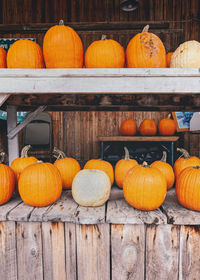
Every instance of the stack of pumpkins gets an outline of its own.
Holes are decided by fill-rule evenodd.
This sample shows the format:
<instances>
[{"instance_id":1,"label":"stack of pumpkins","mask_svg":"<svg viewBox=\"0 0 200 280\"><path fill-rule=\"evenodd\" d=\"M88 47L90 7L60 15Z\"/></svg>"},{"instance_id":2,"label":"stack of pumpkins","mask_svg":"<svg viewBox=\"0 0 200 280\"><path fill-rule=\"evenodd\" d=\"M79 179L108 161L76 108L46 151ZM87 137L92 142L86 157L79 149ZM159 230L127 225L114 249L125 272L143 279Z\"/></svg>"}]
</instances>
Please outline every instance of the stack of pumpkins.
<instances>
[{"instance_id":1,"label":"stack of pumpkins","mask_svg":"<svg viewBox=\"0 0 200 280\"><path fill-rule=\"evenodd\" d=\"M157 133L157 129L158 131L160 136L171 136L175 134L176 130L176 125L175 121L171 118L171 114L170 114L165 118L161 119L158 124L158 129L154 120L150 119L146 119L141 122L139 128L139 134L143 136L155 136ZM121 135L126 136L132 136L137 134L138 130L137 125L135 121L131 119L130 119L122 121L120 127L120 131Z\"/></svg>"},{"instance_id":2,"label":"stack of pumpkins","mask_svg":"<svg viewBox=\"0 0 200 280\"><path fill-rule=\"evenodd\" d=\"M125 52L124 49L116 40L108 39L103 35L101 40L95 41L89 45L84 54L82 42L78 34L72 28L65 26L62 19L59 24L52 27L45 34L43 42L43 49L36 43L30 40L18 40L11 46L7 53L3 48L0 48L0 67L3 68L62 68L82 68L83 66L87 68L121 68L125 67L132 68L157 68L174 67L178 68L182 67L200 67L200 43L196 41L187 41L179 46L174 53L171 52L167 54L164 46L160 38L151 32L148 32L149 26L145 26L142 32L135 35L129 42Z\"/></svg>"},{"instance_id":3,"label":"stack of pumpkins","mask_svg":"<svg viewBox=\"0 0 200 280\"><path fill-rule=\"evenodd\" d=\"M194 156L190 156L184 149L179 149L182 155L174 164L174 168L166 162L166 152L163 152L163 156L161 160L156 161L149 165L145 162L140 166L136 160L130 158L127 148L125 148L125 157L117 162L114 169L110 163L104 160L98 159L92 159L88 160L82 170L77 160L67 156L56 148L54 152L57 156L57 160L53 164L40 162L34 157L28 156L28 151L30 147L25 146L22 151L21 157L14 160L10 167L2 163L0 165L0 205L5 203L10 200L16 185L16 190L19 194L24 202L32 206L43 207L51 204L58 200L61 195L63 189L72 189L72 196L77 203L82 206L102 206L109 198L112 186L114 181L118 187L123 189L124 198L130 205L137 209L148 211L153 210L161 206L165 199L167 190L172 188L176 179L176 192L178 200L183 206L189 209L200 211L200 159Z\"/></svg>"}]
</instances>

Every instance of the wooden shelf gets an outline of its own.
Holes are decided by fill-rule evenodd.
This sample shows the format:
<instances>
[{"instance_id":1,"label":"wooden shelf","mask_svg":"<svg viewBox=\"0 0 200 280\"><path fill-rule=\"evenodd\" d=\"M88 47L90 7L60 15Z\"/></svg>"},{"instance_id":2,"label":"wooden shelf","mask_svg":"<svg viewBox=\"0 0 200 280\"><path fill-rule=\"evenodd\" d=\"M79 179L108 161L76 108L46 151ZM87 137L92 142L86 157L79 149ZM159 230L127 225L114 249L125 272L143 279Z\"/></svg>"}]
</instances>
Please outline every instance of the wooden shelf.
<instances>
[{"instance_id":1,"label":"wooden shelf","mask_svg":"<svg viewBox=\"0 0 200 280\"><path fill-rule=\"evenodd\" d=\"M138 142L142 141L153 142L174 142L178 140L180 138L177 136L110 136L108 137L104 136L102 137L98 137L99 142L100 141L107 142L111 141L112 142L122 142L127 141Z\"/></svg>"}]
</instances>

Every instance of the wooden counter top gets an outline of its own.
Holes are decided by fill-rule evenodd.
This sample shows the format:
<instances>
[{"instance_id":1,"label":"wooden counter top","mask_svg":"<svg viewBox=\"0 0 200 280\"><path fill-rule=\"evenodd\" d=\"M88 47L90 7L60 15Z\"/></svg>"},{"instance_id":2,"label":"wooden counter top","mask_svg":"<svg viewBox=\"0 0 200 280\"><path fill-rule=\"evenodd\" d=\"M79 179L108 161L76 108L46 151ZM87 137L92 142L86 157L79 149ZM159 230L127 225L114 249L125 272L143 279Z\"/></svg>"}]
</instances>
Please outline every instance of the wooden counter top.
<instances>
[{"instance_id":1,"label":"wooden counter top","mask_svg":"<svg viewBox=\"0 0 200 280\"><path fill-rule=\"evenodd\" d=\"M7 203L1 206L0 207L0 221L43 222L51 221L52 222L69 222L81 224L100 224L104 223L119 224L152 224L156 225L163 224L186 225L200 225L200 213L198 212L188 210L182 207L177 201L175 194L175 188L168 191L165 201L161 207L153 211L140 211L128 205L123 197L123 191L113 185L109 201L104 205L100 207L81 207L72 199L71 191L64 191L58 201L51 205L46 207L31 207L22 202L20 198L16 197L12 199Z\"/></svg>"}]
</instances>

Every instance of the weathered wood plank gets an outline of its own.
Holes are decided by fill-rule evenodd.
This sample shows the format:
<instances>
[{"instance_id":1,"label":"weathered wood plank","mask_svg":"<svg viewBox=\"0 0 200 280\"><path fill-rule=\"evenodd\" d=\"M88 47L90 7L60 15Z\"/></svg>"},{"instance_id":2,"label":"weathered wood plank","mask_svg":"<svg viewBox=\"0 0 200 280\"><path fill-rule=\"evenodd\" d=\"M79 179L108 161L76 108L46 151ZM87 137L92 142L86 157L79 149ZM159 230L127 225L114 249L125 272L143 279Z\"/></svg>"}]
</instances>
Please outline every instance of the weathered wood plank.
<instances>
[{"instance_id":1,"label":"weathered wood plank","mask_svg":"<svg viewBox=\"0 0 200 280\"><path fill-rule=\"evenodd\" d=\"M200 259L200 227L198 226L181 226L180 235L180 250L179 271L179 279L190 280L199 279L200 271L200 265L199 267Z\"/></svg>"},{"instance_id":2,"label":"weathered wood plank","mask_svg":"<svg viewBox=\"0 0 200 280\"><path fill-rule=\"evenodd\" d=\"M180 205L176 197L175 188L168 190L166 198L162 206L166 214L168 219L168 223L176 225L199 225L200 223L200 212L194 211L189 210Z\"/></svg>"},{"instance_id":3,"label":"weathered wood plank","mask_svg":"<svg viewBox=\"0 0 200 280\"><path fill-rule=\"evenodd\" d=\"M8 213L7 218L7 220L14 221L19 221L23 222L28 221L32 211L34 210L34 207L28 205L23 202L21 203L16 207Z\"/></svg>"},{"instance_id":4,"label":"weathered wood plank","mask_svg":"<svg viewBox=\"0 0 200 280\"><path fill-rule=\"evenodd\" d=\"M98 207L82 207L77 204L73 199L71 193L71 191L64 191L60 199L51 206L43 215L43 221L52 221L56 222L60 221L65 222L71 222L83 224L94 224L103 223L105 220L105 205Z\"/></svg>"},{"instance_id":5,"label":"weathered wood plank","mask_svg":"<svg viewBox=\"0 0 200 280\"><path fill-rule=\"evenodd\" d=\"M85 280L110 280L110 235L109 237L110 228L108 224L90 225L80 225L76 224L77 244L77 275L78 279Z\"/></svg>"},{"instance_id":6,"label":"weathered wood plank","mask_svg":"<svg viewBox=\"0 0 200 280\"><path fill-rule=\"evenodd\" d=\"M22 201L20 197L12 197L10 201L7 203L0 206L0 221L6 221L7 219L8 214L9 216L10 211L11 211L17 207L18 205L22 203Z\"/></svg>"},{"instance_id":7,"label":"weathered wood plank","mask_svg":"<svg viewBox=\"0 0 200 280\"><path fill-rule=\"evenodd\" d=\"M65 252L64 231L64 224L62 223L49 223L51 222L44 223L43 221L42 226L42 231L43 253L43 258L44 276L44 280L66 280Z\"/></svg>"},{"instance_id":8,"label":"weathered wood plank","mask_svg":"<svg viewBox=\"0 0 200 280\"><path fill-rule=\"evenodd\" d=\"M15 222L0 222L0 279L3 280L17 280L17 263L16 244L16 233Z\"/></svg>"},{"instance_id":9,"label":"weathered wood plank","mask_svg":"<svg viewBox=\"0 0 200 280\"><path fill-rule=\"evenodd\" d=\"M77 280L77 271L76 266L77 268L77 264L76 257L77 259L76 252L76 225L73 223L65 223L65 253L66 259L65 257L66 265L66 279L69 280Z\"/></svg>"},{"instance_id":10,"label":"weathered wood plank","mask_svg":"<svg viewBox=\"0 0 200 280\"><path fill-rule=\"evenodd\" d=\"M167 222L167 217L163 214L159 208L153 211L141 211L134 208L127 203L124 198L120 198L121 195L122 197L122 190L117 190L116 188L114 196L117 198L118 196L119 198L120 199L112 200L112 196L111 194L111 198L108 202L107 207L106 221L107 223L118 224L166 224Z\"/></svg>"},{"instance_id":11,"label":"weathered wood plank","mask_svg":"<svg viewBox=\"0 0 200 280\"><path fill-rule=\"evenodd\" d=\"M44 215L49 209L52 205L48 205L50 206L42 207L35 207L31 213L29 219L29 221L34 222L41 222L43 221L43 217Z\"/></svg>"},{"instance_id":12,"label":"weathered wood plank","mask_svg":"<svg viewBox=\"0 0 200 280\"><path fill-rule=\"evenodd\" d=\"M145 279L144 276L145 251L145 225L111 225L111 247L112 269L112 279L115 280L129 280L127 279L134 280L141 280Z\"/></svg>"},{"instance_id":13,"label":"weathered wood plank","mask_svg":"<svg viewBox=\"0 0 200 280\"><path fill-rule=\"evenodd\" d=\"M180 138L177 136L107 136L109 137L103 136L101 136L97 138L99 139L97 140L102 141L117 141L121 142L126 141L136 141L134 142L143 141L150 141L161 142L170 141L174 142L178 140Z\"/></svg>"},{"instance_id":14,"label":"weathered wood plank","mask_svg":"<svg viewBox=\"0 0 200 280\"><path fill-rule=\"evenodd\" d=\"M159 225L157 226L147 226L146 233L146 280L159 279L182 279L178 277L179 253L179 227L170 225Z\"/></svg>"},{"instance_id":15,"label":"weathered wood plank","mask_svg":"<svg viewBox=\"0 0 200 280\"><path fill-rule=\"evenodd\" d=\"M30 223L32 222L27 223L19 222L21 223L17 223L17 229L16 227L17 235L17 259L18 275L18 279L24 279L22 280L31 279L43 279L43 272L42 255L42 251L41 228L41 224L39 223Z\"/></svg>"}]
</instances>

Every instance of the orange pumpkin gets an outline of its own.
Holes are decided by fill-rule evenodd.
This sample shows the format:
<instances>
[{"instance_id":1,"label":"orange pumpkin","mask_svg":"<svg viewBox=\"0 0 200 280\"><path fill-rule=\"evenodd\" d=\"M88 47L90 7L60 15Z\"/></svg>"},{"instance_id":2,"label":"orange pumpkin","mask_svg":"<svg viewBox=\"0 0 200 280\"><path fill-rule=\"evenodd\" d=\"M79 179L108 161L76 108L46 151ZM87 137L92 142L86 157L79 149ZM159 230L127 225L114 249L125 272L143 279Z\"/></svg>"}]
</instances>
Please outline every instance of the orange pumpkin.
<instances>
[{"instance_id":1,"label":"orange pumpkin","mask_svg":"<svg viewBox=\"0 0 200 280\"><path fill-rule=\"evenodd\" d=\"M155 120L146 119L142 121L139 128L140 134L144 136L152 136L156 135L157 131L157 127L154 121Z\"/></svg>"},{"instance_id":2,"label":"orange pumpkin","mask_svg":"<svg viewBox=\"0 0 200 280\"><path fill-rule=\"evenodd\" d=\"M200 211L200 166L192 166L185 168L180 174L177 179L176 186L176 192L177 198L180 204L185 207L192 210Z\"/></svg>"},{"instance_id":3,"label":"orange pumpkin","mask_svg":"<svg viewBox=\"0 0 200 280\"><path fill-rule=\"evenodd\" d=\"M164 201L166 195L167 187L167 183L165 178L163 174L157 168L147 165L147 163L143 163L143 165L137 165L130 170L129 171L124 181L123 186L123 191L125 199L130 205L137 209L141 210L148 211L156 209L161 206Z\"/></svg>"},{"instance_id":4,"label":"orange pumpkin","mask_svg":"<svg viewBox=\"0 0 200 280\"><path fill-rule=\"evenodd\" d=\"M169 68L170 66L171 56L172 58L173 52L170 52L166 54L166 67Z\"/></svg>"},{"instance_id":5,"label":"orange pumpkin","mask_svg":"<svg viewBox=\"0 0 200 280\"><path fill-rule=\"evenodd\" d=\"M123 183L126 176L129 170L139 163L135 160L134 159L130 159L128 148L124 147L125 150L125 154L124 159L121 159L116 163L114 172L115 176L115 181L118 187L123 188Z\"/></svg>"},{"instance_id":6,"label":"orange pumpkin","mask_svg":"<svg viewBox=\"0 0 200 280\"><path fill-rule=\"evenodd\" d=\"M136 134L137 132L137 125L135 121L133 120L129 120L131 119L127 120L122 121L122 122L120 126L120 131L121 135L128 136L132 136Z\"/></svg>"},{"instance_id":7,"label":"orange pumpkin","mask_svg":"<svg viewBox=\"0 0 200 280\"><path fill-rule=\"evenodd\" d=\"M75 176L81 169L80 165L76 159L70 157L66 157L66 155L61 151L56 148L54 148L54 154L56 154L58 155L58 159L54 162L55 167L56 166L60 173L62 180L62 185L64 189L71 189L72 187L72 183Z\"/></svg>"},{"instance_id":8,"label":"orange pumpkin","mask_svg":"<svg viewBox=\"0 0 200 280\"><path fill-rule=\"evenodd\" d=\"M188 152L185 149L181 148L177 148L177 151L180 151L182 153L182 157L180 157L175 161L174 165L173 169L174 167L175 178L177 179L182 170L183 170L188 167L193 166L200 165L200 158L199 158L195 156L190 156Z\"/></svg>"},{"instance_id":9,"label":"orange pumpkin","mask_svg":"<svg viewBox=\"0 0 200 280\"><path fill-rule=\"evenodd\" d=\"M176 124L174 120L170 118L171 114L169 114L167 118L161 119L158 124L158 130L160 135L167 136L171 136L175 134L176 130Z\"/></svg>"},{"instance_id":10,"label":"orange pumpkin","mask_svg":"<svg viewBox=\"0 0 200 280\"><path fill-rule=\"evenodd\" d=\"M126 55L127 67L130 68L165 68L166 66L166 53L165 48L162 42L159 37L152 33L148 32L149 27L148 25L143 29L142 33L140 33L134 36L129 42L126 51Z\"/></svg>"},{"instance_id":11,"label":"orange pumpkin","mask_svg":"<svg viewBox=\"0 0 200 280\"><path fill-rule=\"evenodd\" d=\"M33 164L25 168L22 172L19 179L18 186L20 195L23 201L27 204L33 206L40 207L47 206L51 204L56 201L60 197L62 190L62 181L61 176L57 168L53 164L49 163L36 163L38 164Z\"/></svg>"},{"instance_id":12,"label":"orange pumpkin","mask_svg":"<svg viewBox=\"0 0 200 280\"><path fill-rule=\"evenodd\" d=\"M13 170L8 166L2 163L0 163L0 205L1 205L9 201L13 193L15 185L15 176Z\"/></svg>"},{"instance_id":13,"label":"orange pumpkin","mask_svg":"<svg viewBox=\"0 0 200 280\"><path fill-rule=\"evenodd\" d=\"M95 41L91 44L90 44L85 53L85 64L86 68L122 68L124 67L125 59L125 55L124 48L116 41L112 39L106 39L106 35L102 35L102 39L101 40Z\"/></svg>"},{"instance_id":14,"label":"orange pumpkin","mask_svg":"<svg viewBox=\"0 0 200 280\"><path fill-rule=\"evenodd\" d=\"M83 47L82 42L78 34L69 26L65 26L63 21L61 20L58 25L53 26L47 31L44 37L43 44L43 51L46 68L82 68L83 64Z\"/></svg>"},{"instance_id":15,"label":"orange pumpkin","mask_svg":"<svg viewBox=\"0 0 200 280\"><path fill-rule=\"evenodd\" d=\"M151 164L151 166L159 169L164 176L167 182L167 189L169 189L173 187L175 181L175 177L174 172L172 166L168 163L166 162L167 156L167 155L166 151L163 151L163 158L162 156L161 160L155 161Z\"/></svg>"},{"instance_id":16,"label":"orange pumpkin","mask_svg":"<svg viewBox=\"0 0 200 280\"><path fill-rule=\"evenodd\" d=\"M114 181L114 171L112 165L107 161L99 159L92 159L88 161L87 160L86 164L85 164L83 169L95 169L104 171L108 176L109 177L111 182L111 187Z\"/></svg>"},{"instance_id":17,"label":"orange pumpkin","mask_svg":"<svg viewBox=\"0 0 200 280\"><path fill-rule=\"evenodd\" d=\"M19 158L14 159L11 164L11 167L15 174L16 180L16 184L22 171L28 166L32 164L34 164L38 161L37 158L30 156L29 158L28 153L28 152L31 147L32 146L28 145L24 147L21 152L21 157Z\"/></svg>"},{"instance_id":18,"label":"orange pumpkin","mask_svg":"<svg viewBox=\"0 0 200 280\"><path fill-rule=\"evenodd\" d=\"M7 67L10 68L44 68L44 62L42 50L40 46L36 43L30 40L21 39L13 43L10 47L7 54Z\"/></svg>"},{"instance_id":19,"label":"orange pumpkin","mask_svg":"<svg viewBox=\"0 0 200 280\"><path fill-rule=\"evenodd\" d=\"M0 68L6 68L7 66L7 53L5 49L1 47L0 48Z\"/></svg>"}]
</instances>

